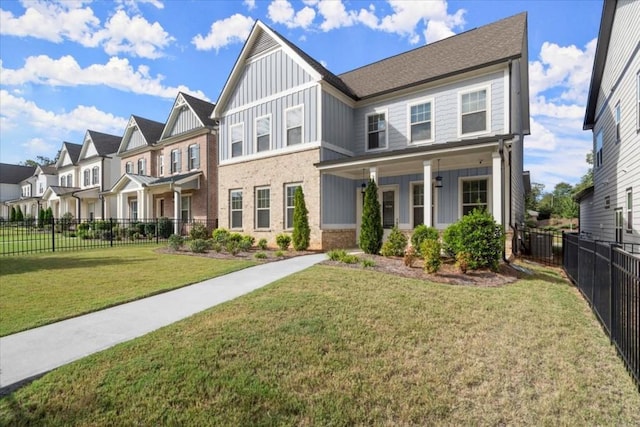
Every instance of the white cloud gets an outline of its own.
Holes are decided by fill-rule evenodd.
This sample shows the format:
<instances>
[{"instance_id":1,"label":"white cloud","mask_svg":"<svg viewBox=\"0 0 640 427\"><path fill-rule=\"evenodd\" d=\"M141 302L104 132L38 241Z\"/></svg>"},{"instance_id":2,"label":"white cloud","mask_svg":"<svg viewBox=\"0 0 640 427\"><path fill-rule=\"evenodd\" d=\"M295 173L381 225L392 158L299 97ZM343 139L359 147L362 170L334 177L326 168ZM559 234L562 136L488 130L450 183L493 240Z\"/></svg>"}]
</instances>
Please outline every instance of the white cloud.
<instances>
[{"instance_id":1,"label":"white cloud","mask_svg":"<svg viewBox=\"0 0 640 427\"><path fill-rule=\"evenodd\" d=\"M310 7L305 7L296 13L288 0L273 0L268 7L268 17L275 23L283 24L290 28L295 28L299 27L304 28L308 28L314 20L316 14L314 9Z\"/></svg>"},{"instance_id":2,"label":"white cloud","mask_svg":"<svg viewBox=\"0 0 640 427\"><path fill-rule=\"evenodd\" d=\"M0 92L0 122L4 127L4 123L19 122L25 125L45 130L65 133L76 132L83 132L89 129L117 134L121 133L128 120L99 110L95 107L81 105L68 112L64 112L60 114L40 108L34 102L12 95L3 88Z\"/></svg>"},{"instance_id":3,"label":"white cloud","mask_svg":"<svg viewBox=\"0 0 640 427\"><path fill-rule=\"evenodd\" d=\"M255 0L243 0L243 3L248 9L250 11L254 10L256 8L256 4Z\"/></svg>"},{"instance_id":4,"label":"white cloud","mask_svg":"<svg viewBox=\"0 0 640 427\"><path fill-rule=\"evenodd\" d=\"M553 117L559 119L576 119L583 120L586 108L582 105L572 104L561 104L550 102L548 102L545 96L540 95L531 100L530 107L531 116L544 116Z\"/></svg>"},{"instance_id":5,"label":"white cloud","mask_svg":"<svg viewBox=\"0 0 640 427\"><path fill-rule=\"evenodd\" d=\"M44 55L27 58L24 67L20 69L10 69L4 68L0 59L0 79L4 85L15 86L31 83L54 86L94 86L103 85L123 91L167 98L174 98L178 91L188 92L202 99L209 100L201 91L194 91L182 85L175 87L166 86L162 85L163 75L152 77L147 66L141 65L135 70L126 58L113 57L105 64L93 64L83 69L72 56L64 56L58 59L54 59Z\"/></svg>"},{"instance_id":6,"label":"white cloud","mask_svg":"<svg viewBox=\"0 0 640 427\"><path fill-rule=\"evenodd\" d=\"M117 3L123 5L129 9L135 12L139 12L138 4L150 4L158 9L164 9L164 3L160 0L117 0Z\"/></svg>"},{"instance_id":7,"label":"white cloud","mask_svg":"<svg viewBox=\"0 0 640 427\"><path fill-rule=\"evenodd\" d=\"M24 148L25 151L28 156L34 156L41 155L44 153L50 152L55 149L55 144L50 141L48 142L41 138L33 138L29 140L24 142L20 146Z\"/></svg>"},{"instance_id":8,"label":"white cloud","mask_svg":"<svg viewBox=\"0 0 640 427\"><path fill-rule=\"evenodd\" d=\"M240 14L234 14L233 16L219 21L215 21L211 26L209 33L205 36L198 34L192 39L192 43L195 45L197 50L210 50L215 49L216 51L223 47L233 43L241 43L245 41L249 34L254 24L254 19Z\"/></svg>"},{"instance_id":9,"label":"white cloud","mask_svg":"<svg viewBox=\"0 0 640 427\"><path fill-rule=\"evenodd\" d=\"M321 30L326 32L336 28L347 27L354 25L356 15L354 11L348 12L341 0L320 0L317 4L319 14L325 19L320 25Z\"/></svg>"},{"instance_id":10,"label":"white cloud","mask_svg":"<svg viewBox=\"0 0 640 427\"><path fill-rule=\"evenodd\" d=\"M87 47L102 46L108 54L126 53L135 56L154 59L162 56L162 50L175 40L162 27L158 22L150 23L141 15L129 16L121 8L101 27L100 22L90 7L83 7L83 2L44 2L39 0L27 3L25 13L21 16L14 16L10 11L0 10L0 34L21 37L33 37L59 43L67 39ZM148 0L157 7L164 7L160 1Z\"/></svg>"}]
</instances>

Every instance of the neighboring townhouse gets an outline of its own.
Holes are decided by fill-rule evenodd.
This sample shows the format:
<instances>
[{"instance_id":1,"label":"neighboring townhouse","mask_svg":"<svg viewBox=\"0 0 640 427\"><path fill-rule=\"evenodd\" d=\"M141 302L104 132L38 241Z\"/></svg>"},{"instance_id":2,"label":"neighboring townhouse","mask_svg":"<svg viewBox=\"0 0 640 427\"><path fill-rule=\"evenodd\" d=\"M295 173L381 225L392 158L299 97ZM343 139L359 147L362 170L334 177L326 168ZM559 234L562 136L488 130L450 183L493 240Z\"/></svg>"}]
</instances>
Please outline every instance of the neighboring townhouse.
<instances>
[{"instance_id":1,"label":"neighboring townhouse","mask_svg":"<svg viewBox=\"0 0 640 427\"><path fill-rule=\"evenodd\" d=\"M594 185L578 195L580 206L580 230L582 234L595 240L640 244L640 6L640 2L627 0L605 0L604 4L584 122L584 129L593 131L593 173Z\"/></svg>"},{"instance_id":2,"label":"neighboring townhouse","mask_svg":"<svg viewBox=\"0 0 640 427\"><path fill-rule=\"evenodd\" d=\"M529 134L527 17L523 13L336 76L288 40L258 20L252 30L225 85L212 117L219 120L219 148L218 185L220 226L268 239L272 245L277 234L293 229L293 194L298 186L303 187L311 230L311 247L325 249L357 246L365 187L371 178L378 184L385 236L394 225L408 232L421 223L444 228L475 208L484 207L509 231L513 225L524 221L523 136Z\"/></svg>"},{"instance_id":3,"label":"neighboring townhouse","mask_svg":"<svg viewBox=\"0 0 640 427\"><path fill-rule=\"evenodd\" d=\"M33 175L20 182L21 194L20 198L6 202L10 210L11 206L17 208L19 206L25 217L28 216L33 218L37 218L41 208L47 207L42 198L49 185L55 185L57 181L56 168L52 165L40 165L35 168Z\"/></svg>"},{"instance_id":4,"label":"neighboring townhouse","mask_svg":"<svg viewBox=\"0 0 640 427\"><path fill-rule=\"evenodd\" d=\"M28 187L23 183L32 177L36 168L32 166L28 166L0 163L0 220L9 220L12 202L20 199L27 191L30 195L33 188L29 185Z\"/></svg>"},{"instance_id":5,"label":"neighboring townhouse","mask_svg":"<svg viewBox=\"0 0 640 427\"><path fill-rule=\"evenodd\" d=\"M217 147L216 122L210 118L215 104L179 92L165 124L132 116L127 126L118 151L121 161L122 175L109 192L109 197L116 199L118 218L147 219L164 217L178 218L186 222L192 220L207 221L214 227L217 216Z\"/></svg>"},{"instance_id":6,"label":"neighboring townhouse","mask_svg":"<svg viewBox=\"0 0 640 427\"><path fill-rule=\"evenodd\" d=\"M81 189L78 185L79 179L77 165L82 145L68 142L63 142L55 165L57 172L57 183L48 187L43 194L42 199L46 205L52 209L53 218L59 218L68 213L77 219L79 213L77 199L73 197L73 192Z\"/></svg>"}]
</instances>

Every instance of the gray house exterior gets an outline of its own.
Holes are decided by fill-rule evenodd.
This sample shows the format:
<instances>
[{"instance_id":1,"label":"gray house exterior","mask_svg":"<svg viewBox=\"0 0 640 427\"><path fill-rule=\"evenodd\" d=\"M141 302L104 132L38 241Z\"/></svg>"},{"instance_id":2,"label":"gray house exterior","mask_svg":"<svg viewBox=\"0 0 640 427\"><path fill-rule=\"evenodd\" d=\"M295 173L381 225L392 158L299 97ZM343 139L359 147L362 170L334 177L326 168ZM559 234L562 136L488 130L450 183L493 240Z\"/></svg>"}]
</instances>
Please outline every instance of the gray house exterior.
<instances>
[{"instance_id":1,"label":"gray house exterior","mask_svg":"<svg viewBox=\"0 0 640 427\"><path fill-rule=\"evenodd\" d=\"M523 13L339 75L335 75L288 40L260 22L256 23L233 69L212 115L220 124L218 181L220 225L275 242L275 235L292 230L293 192L300 185L305 193L311 229L311 247L321 249L356 246L362 213L362 186L371 178L378 184L383 225L387 231L394 225L407 232L422 223L443 229L477 206L486 207L507 230L524 220L523 139L529 132L527 16Z\"/></svg>"},{"instance_id":2,"label":"gray house exterior","mask_svg":"<svg viewBox=\"0 0 640 427\"><path fill-rule=\"evenodd\" d=\"M29 185L29 191L31 191L31 183L29 181L34 174L37 167L0 163L0 220L9 220L11 207L25 195L25 185Z\"/></svg>"},{"instance_id":3,"label":"gray house exterior","mask_svg":"<svg viewBox=\"0 0 640 427\"><path fill-rule=\"evenodd\" d=\"M640 244L640 24L640 2L627 0L605 0L599 34L583 129L592 131L594 159L594 185L581 193L578 198L580 205L580 231L584 236L597 240Z\"/></svg>"}]
</instances>

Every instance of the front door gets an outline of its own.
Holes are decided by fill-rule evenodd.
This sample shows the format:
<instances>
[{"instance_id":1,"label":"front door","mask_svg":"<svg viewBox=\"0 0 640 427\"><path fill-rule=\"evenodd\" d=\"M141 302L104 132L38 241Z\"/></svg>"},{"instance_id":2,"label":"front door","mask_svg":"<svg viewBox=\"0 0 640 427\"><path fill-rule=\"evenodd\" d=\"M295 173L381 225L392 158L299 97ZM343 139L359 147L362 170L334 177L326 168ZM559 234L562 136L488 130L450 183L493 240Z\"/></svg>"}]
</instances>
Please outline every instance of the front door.
<instances>
[{"instance_id":1,"label":"front door","mask_svg":"<svg viewBox=\"0 0 640 427\"><path fill-rule=\"evenodd\" d=\"M399 218L398 193L399 189L397 185L392 185L388 186L380 186L378 195L381 211L381 217L383 228L383 239L386 241L393 227L398 224Z\"/></svg>"}]
</instances>

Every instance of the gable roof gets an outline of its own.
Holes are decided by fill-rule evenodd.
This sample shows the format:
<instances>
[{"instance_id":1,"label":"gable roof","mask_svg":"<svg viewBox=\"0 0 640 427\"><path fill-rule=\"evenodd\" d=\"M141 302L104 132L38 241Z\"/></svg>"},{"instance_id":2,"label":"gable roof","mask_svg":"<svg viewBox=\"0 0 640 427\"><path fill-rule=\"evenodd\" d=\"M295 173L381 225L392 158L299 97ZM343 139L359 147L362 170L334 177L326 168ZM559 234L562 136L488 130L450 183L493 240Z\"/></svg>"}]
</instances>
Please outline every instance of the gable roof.
<instances>
[{"instance_id":1,"label":"gable roof","mask_svg":"<svg viewBox=\"0 0 640 427\"><path fill-rule=\"evenodd\" d=\"M605 66L615 13L617 0L605 0L603 4L602 16L598 36L589 90L585 115L583 126L583 130L593 129L595 123L596 109L597 102Z\"/></svg>"},{"instance_id":2,"label":"gable roof","mask_svg":"<svg viewBox=\"0 0 640 427\"><path fill-rule=\"evenodd\" d=\"M47 165L41 165L36 169L39 169L43 174L50 175L55 175L57 170L56 169L55 164L51 164Z\"/></svg>"},{"instance_id":3,"label":"gable roof","mask_svg":"<svg viewBox=\"0 0 640 427\"><path fill-rule=\"evenodd\" d=\"M59 168L63 166L62 163L64 159L63 151L66 151L69 156L71 161L73 165L76 165L78 161L80 153L82 149L82 145L68 142L63 142L61 150L60 155L56 164L56 168Z\"/></svg>"},{"instance_id":4,"label":"gable roof","mask_svg":"<svg viewBox=\"0 0 640 427\"><path fill-rule=\"evenodd\" d=\"M37 167L2 163L0 163L0 183L5 184L17 184L33 175Z\"/></svg>"},{"instance_id":5,"label":"gable roof","mask_svg":"<svg viewBox=\"0 0 640 427\"><path fill-rule=\"evenodd\" d=\"M340 79L361 99L420 84L503 62L521 57L527 30L527 14L524 12L447 38L339 75Z\"/></svg>"},{"instance_id":6,"label":"gable roof","mask_svg":"<svg viewBox=\"0 0 640 427\"><path fill-rule=\"evenodd\" d=\"M136 127L143 137L147 147L156 143L161 137L165 124L138 116L134 115L131 115L126 127L123 135L119 142L119 146L117 150L117 154L122 154L129 150L129 146L130 140ZM131 148L131 150L138 149L142 146L136 146ZM142 145L143 148L146 145Z\"/></svg>"},{"instance_id":7,"label":"gable roof","mask_svg":"<svg viewBox=\"0 0 640 427\"><path fill-rule=\"evenodd\" d=\"M161 135L160 140L166 139L172 136L170 132L178 119L181 109L186 106L191 111L192 111L203 127L214 127L217 122L210 117L216 105L192 96L182 92L179 92L175 100Z\"/></svg>"},{"instance_id":8,"label":"gable roof","mask_svg":"<svg viewBox=\"0 0 640 427\"><path fill-rule=\"evenodd\" d=\"M88 130L87 132L91 139L93 143L96 150L100 156L105 156L116 153L122 137L109 134L99 132L91 130Z\"/></svg>"}]
</instances>

